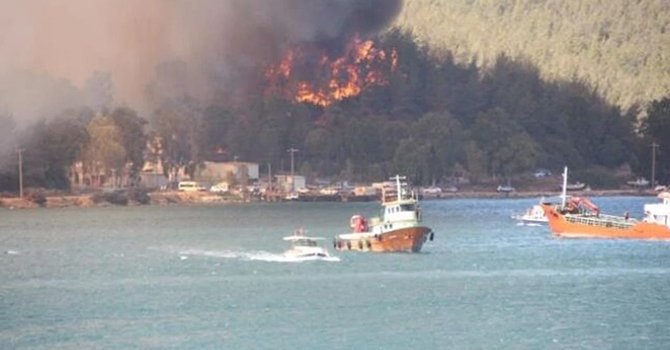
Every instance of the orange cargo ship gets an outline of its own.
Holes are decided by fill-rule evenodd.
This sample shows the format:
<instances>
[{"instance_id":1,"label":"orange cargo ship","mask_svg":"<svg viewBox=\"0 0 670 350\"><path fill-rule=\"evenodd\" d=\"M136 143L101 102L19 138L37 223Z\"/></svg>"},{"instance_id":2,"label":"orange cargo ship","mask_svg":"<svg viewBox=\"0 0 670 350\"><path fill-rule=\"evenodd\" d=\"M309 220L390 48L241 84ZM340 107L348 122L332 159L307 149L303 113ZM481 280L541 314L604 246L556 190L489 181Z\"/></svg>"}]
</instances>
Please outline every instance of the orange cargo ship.
<instances>
[{"instance_id":1,"label":"orange cargo ship","mask_svg":"<svg viewBox=\"0 0 670 350\"><path fill-rule=\"evenodd\" d=\"M670 239L670 193L661 193L665 197L662 204L645 204L645 211L646 215L641 221L623 216L602 215L597 211L587 210L583 204L586 199L582 198L572 199L564 209L559 206L546 204L542 205L549 222L550 229L556 236L571 237L622 238L643 239Z\"/></svg>"},{"instance_id":2,"label":"orange cargo ship","mask_svg":"<svg viewBox=\"0 0 670 350\"><path fill-rule=\"evenodd\" d=\"M361 215L353 215L350 221L350 226L353 232L336 236L333 242L334 248L338 250L346 250L380 252L419 252L426 241L434 239L434 234L430 228L421 225L421 213L418 201L406 188L406 184L401 184L401 176L396 176L394 186L384 186L382 192L382 217L368 220Z\"/></svg>"},{"instance_id":3,"label":"orange cargo ship","mask_svg":"<svg viewBox=\"0 0 670 350\"><path fill-rule=\"evenodd\" d=\"M548 220L549 226L553 234L564 237L626 238L631 239L670 239L670 192L663 192L658 195L662 203L648 204L644 205L644 218L639 220L628 217L628 215L622 216L603 215L597 206L586 198L576 197L566 198L564 191L562 204L558 205L543 203L542 207ZM567 168L563 177L567 179Z\"/></svg>"}]
</instances>

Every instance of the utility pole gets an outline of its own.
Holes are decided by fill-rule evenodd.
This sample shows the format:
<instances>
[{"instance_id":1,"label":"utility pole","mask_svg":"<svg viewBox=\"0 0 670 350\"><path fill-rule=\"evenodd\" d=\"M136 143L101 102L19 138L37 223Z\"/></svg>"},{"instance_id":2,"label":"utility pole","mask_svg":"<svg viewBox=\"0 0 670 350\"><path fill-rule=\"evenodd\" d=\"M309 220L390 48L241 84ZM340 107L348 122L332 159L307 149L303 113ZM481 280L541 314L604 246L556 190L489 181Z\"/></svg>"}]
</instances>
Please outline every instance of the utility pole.
<instances>
[{"instance_id":1,"label":"utility pole","mask_svg":"<svg viewBox=\"0 0 670 350\"><path fill-rule=\"evenodd\" d=\"M162 188L159 182L158 173L159 153L159 152L157 148L158 147L154 148L155 146L152 141L151 143L153 152L154 159L153 170L154 182L154 186L158 189Z\"/></svg>"},{"instance_id":2,"label":"utility pole","mask_svg":"<svg viewBox=\"0 0 670 350\"><path fill-rule=\"evenodd\" d=\"M22 154L23 150L21 147L16 150L18 154L18 163L19 183L19 198L23 198L23 180L22 159Z\"/></svg>"},{"instance_id":3,"label":"utility pole","mask_svg":"<svg viewBox=\"0 0 670 350\"><path fill-rule=\"evenodd\" d=\"M112 188L115 189L117 188L116 173L116 168L112 168L111 170L112 176Z\"/></svg>"},{"instance_id":4,"label":"utility pole","mask_svg":"<svg viewBox=\"0 0 670 350\"><path fill-rule=\"evenodd\" d=\"M240 180L240 174L238 164L237 162L239 158L237 155L234 155L233 157L234 163L233 167L234 165L235 182L239 184Z\"/></svg>"},{"instance_id":5,"label":"utility pole","mask_svg":"<svg viewBox=\"0 0 670 350\"><path fill-rule=\"evenodd\" d=\"M268 183L267 187L265 191L265 200L269 202L270 201L273 194L273 190L272 185L273 181L272 180L272 176L271 163L269 162L267 163L268 175Z\"/></svg>"},{"instance_id":6,"label":"utility pole","mask_svg":"<svg viewBox=\"0 0 670 350\"><path fill-rule=\"evenodd\" d=\"M655 175L656 155L656 150L659 146L656 142L652 142L652 164L651 183L651 188L654 189L655 187Z\"/></svg>"},{"instance_id":7,"label":"utility pole","mask_svg":"<svg viewBox=\"0 0 670 350\"><path fill-rule=\"evenodd\" d=\"M295 148L291 148L287 150L291 155L291 187L292 191L290 192L294 192L295 191L295 187L294 168L294 153L299 151L299 150Z\"/></svg>"}]
</instances>

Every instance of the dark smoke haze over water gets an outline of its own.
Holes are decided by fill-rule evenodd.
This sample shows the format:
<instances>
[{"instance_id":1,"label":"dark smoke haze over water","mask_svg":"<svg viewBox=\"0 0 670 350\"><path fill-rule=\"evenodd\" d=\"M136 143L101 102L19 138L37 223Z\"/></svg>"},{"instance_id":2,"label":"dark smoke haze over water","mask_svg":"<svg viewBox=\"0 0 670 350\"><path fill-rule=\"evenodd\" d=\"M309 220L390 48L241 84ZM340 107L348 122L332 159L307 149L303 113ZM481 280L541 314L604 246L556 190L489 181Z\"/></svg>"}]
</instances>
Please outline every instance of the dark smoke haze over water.
<instances>
[{"instance_id":1,"label":"dark smoke haze over water","mask_svg":"<svg viewBox=\"0 0 670 350\"><path fill-rule=\"evenodd\" d=\"M114 105L124 104L143 113L150 111L158 98L184 92L205 103L233 93L241 87L252 83L250 77L266 64L276 62L287 48L297 45L314 45L335 56L356 33L364 37L374 35L390 24L402 7L402 0L144 0L75 0L53 1L31 0L0 0L0 111L11 113L18 124L24 126L35 119L52 115L69 106L90 105L101 98L92 75L111 77Z\"/></svg>"}]
</instances>

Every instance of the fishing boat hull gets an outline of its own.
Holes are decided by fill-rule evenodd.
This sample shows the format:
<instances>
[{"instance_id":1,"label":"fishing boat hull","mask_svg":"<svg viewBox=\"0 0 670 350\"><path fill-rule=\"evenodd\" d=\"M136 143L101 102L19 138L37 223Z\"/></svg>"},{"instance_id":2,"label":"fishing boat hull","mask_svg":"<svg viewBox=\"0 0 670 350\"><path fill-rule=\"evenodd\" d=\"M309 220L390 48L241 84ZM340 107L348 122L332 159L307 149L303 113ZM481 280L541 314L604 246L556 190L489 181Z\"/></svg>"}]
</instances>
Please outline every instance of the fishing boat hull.
<instances>
[{"instance_id":1,"label":"fishing boat hull","mask_svg":"<svg viewBox=\"0 0 670 350\"><path fill-rule=\"evenodd\" d=\"M575 217L571 218L561 213L552 205L542 205L549 222L549 226L553 234L557 236L575 238L608 238L631 239L670 240L670 228L663 225L641 221L637 221L628 223L625 218L609 219L601 219L597 217Z\"/></svg>"},{"instance_id":2,"label":"fishing boat hull","mask_svg":"<svg viewBox=\"0 0 670 350\"><path fill-rule=\"evenodd\" d=\"M432 238L432 232L430 228L422 226L413 226L394 230L378 234L367 232L346 234L337 236L333 241L333 245L336 250L345 251L386 252L419 252L426 241Z\"/></svg>"}]
</instances>

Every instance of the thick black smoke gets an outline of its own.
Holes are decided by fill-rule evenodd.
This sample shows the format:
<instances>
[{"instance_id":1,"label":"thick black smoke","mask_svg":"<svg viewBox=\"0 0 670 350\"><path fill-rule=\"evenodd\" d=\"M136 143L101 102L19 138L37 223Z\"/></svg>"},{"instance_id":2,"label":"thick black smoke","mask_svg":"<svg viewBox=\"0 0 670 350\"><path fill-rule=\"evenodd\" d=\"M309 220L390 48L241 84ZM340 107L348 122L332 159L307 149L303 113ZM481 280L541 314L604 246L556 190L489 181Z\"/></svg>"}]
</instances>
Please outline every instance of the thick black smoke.
<instances>
[{"instance_id":1,"label":"thick black smoke","mask_svg":"<svg viewBox=\"0 0 670 350\"><path fill-rule=\"evenodd\" d=\"M286 50L298 47L307 47L334 57L341 55L354 36L366 38L376 35L392 21L402 8L402 0L287 0L263 1L229 0L227 14L223 20L218 42L211 44L219 45L220 51L211 53L216 54L206 66L211 70L205 74L209 79L210 92L215 92L214 96L230 96L253 87L258 87L264 82L256 80L259 69L266 65L278 62L284 55ZM217 90L217 87L228 87L223 91Z\"/></svg>"},{"instance_id":2,"label":"thick black smoke","mask_svg":"<svg viewBox=\"0 0 670 350\"><path fill-rule=\"evenodd\" d=\"M335 54L344 47L353 35L367 36L376 33L387 25L398 13L402 4L402 0L299 0L255 1L233 0L235 17L233 22L224 30L229 34L228 38L238 45L243 53L257 53L256 44L271 49L270 54L281 54L286 47L298 44L315 44Z\"/></svg>"}]
</instances>

